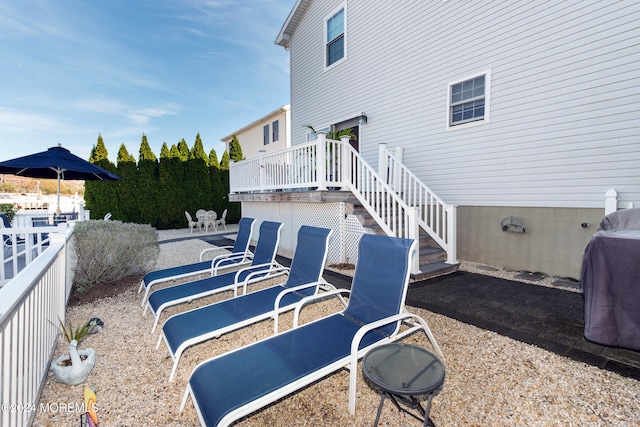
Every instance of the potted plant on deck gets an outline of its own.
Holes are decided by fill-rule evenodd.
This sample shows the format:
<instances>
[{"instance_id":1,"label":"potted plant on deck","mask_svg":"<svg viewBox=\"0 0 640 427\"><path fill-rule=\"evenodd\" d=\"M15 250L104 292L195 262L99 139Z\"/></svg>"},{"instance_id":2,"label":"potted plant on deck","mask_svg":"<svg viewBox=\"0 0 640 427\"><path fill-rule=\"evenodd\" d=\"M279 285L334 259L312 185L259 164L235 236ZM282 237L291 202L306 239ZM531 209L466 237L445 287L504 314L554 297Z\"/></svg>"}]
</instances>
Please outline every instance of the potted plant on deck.
<instances>
[{"instance_id":1,"label":"potted plant on deck","mask_svg":"<svg viewBox=\"0 0 640 427\"><path fill-rule=\"evenodd\" d=\"M99 332L104 322L97 318L92 318L85 323L74 330L70 321L67 327L61 320L60 323L60 328L69 345L69 353L63 355L52 363L51 370L56 380L64 384L75 385L81 384L87 377L95 365L96 357L94 349L90 348L83 350L77 350L78 344L91 333Z\"/></svg>"}]
</instances>

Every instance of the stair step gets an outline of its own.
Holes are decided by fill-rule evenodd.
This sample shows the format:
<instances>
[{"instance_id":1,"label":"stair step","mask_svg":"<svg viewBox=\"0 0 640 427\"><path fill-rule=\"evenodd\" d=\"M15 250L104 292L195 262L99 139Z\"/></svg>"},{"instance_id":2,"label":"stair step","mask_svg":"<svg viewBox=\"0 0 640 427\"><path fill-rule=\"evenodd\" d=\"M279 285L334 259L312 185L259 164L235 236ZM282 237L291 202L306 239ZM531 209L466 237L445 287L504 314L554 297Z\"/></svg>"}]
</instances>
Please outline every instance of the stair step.
<instances>
[{"instance_id":1,"label":"stair step","mask_svg":"<svg viewBox=\"0 0 640 427\"><path fill-rule=\"evenodd\" d=\"M437 263L445 261L447 256L446 251L439 247L423 246L421 245L419 248L419 265L425 265Z\"/></svg>"},{"instance_id":2,"label":"stair step","mask_svg":"<svg viewBox=\"0 0 640 427\"><path fill-rule=\"evenodd\" d=\"M420 273L416 274L411 274L411 282L419 281L452 273L459 269L459 264L448 264L445 262L437 262L420 266Z\"/></svg>"}]
</instances>

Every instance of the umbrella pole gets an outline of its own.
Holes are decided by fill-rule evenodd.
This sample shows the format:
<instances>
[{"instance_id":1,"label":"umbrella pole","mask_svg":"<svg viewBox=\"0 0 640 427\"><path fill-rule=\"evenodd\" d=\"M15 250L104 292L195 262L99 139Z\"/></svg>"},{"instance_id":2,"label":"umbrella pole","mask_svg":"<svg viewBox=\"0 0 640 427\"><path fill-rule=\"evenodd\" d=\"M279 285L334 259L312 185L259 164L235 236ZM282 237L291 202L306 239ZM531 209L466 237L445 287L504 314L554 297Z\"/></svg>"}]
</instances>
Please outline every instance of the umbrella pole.
<instances>
[{"instance_id":1,"label":"umbrella pole","mask_svg":"<svg viewBox=\"0 0 640 427\"><path fill-rule=\"evenodd\" d=\"M56 211L57 215L59 215L61 214L60 203L60 175L58 172L57 187L57 207Z\"/></svg>"}]
</instances>

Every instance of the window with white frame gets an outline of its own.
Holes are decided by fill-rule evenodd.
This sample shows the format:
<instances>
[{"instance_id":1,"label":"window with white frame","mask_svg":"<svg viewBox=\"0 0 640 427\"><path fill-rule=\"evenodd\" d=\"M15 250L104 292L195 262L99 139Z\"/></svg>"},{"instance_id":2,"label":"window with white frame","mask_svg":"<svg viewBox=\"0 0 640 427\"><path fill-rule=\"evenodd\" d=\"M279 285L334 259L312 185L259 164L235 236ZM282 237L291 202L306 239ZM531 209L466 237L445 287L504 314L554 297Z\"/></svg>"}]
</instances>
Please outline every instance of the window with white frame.
<instances>
[{"instance_id":1,"label":"window with white frame","mask_svg":"<svg viewBox=\"0 0 640 427\"><path fill-rule=\"evenodd\" d=\"M277 121L272 122L272 141L275 142L279 140L279 120L275 120Z\"/></svg>"},{"instance_id":2,"label":"window with white frame","mask_svg":"<svg viewBox=\"0 0 640 427\"><path fill-rule=\"evenodd\" d=\"M268 124L263 127L263 143L264 145L268 145L270 140L269 139L270 135L269 126Z\"/></svg>"},{"instance_id":3,"label":"window with white frame","mask_svg":"<svg viewBox=\"0 0 640 427\"><path fill-rule=\"evenodd\" d=\"M451 127L473 122L487 121L488 115L488 73L467 79L463 81L450 84L449 89L449 125Z\"/></svg>"},{"instance_id":4,"label":"window with white frame","mask_svg":"<svg viewBox=\"0 0 640 427\"><path fill-rule=\"evenodd\" d=\"M325 66L329 67L335 64L345 58L345 8L341 7L339 10L331 14L325 21L325 30L326 34L325 43Z\"/></svg>"}]
</instances>

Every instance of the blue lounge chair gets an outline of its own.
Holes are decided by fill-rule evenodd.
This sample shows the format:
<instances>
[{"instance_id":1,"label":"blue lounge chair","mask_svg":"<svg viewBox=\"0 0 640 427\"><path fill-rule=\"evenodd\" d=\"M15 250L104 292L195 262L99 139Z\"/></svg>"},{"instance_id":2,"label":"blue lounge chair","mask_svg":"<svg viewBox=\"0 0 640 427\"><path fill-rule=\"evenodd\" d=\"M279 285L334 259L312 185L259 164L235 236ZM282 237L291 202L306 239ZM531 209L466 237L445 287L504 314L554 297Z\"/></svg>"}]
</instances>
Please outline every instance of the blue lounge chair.
<instances>
[{"instance_id":1,"label":"blue lounge chair","mask_svg":"<svg viewBox=\"0 0 640 427\"><path fill-rule=\"evenodd\" d=\"M284 283L250 293L245 292L241 296L175 315L166 320L162 328L163 332L158 341L157 350L163 338L174 362L169 381L173 380L182 353L191 346L272 317L277 318L278 314L291 310L305 297L316 294L321 288L327 290L335 288L321 279L327 256L331 229L302 226L298 233L297 245L290 269L282 268L288 271L288 278ZM277 320L274 328L277 333Z\"/></svg>"},{"instance_id":2,"label":"blue lounge chair","mask_svg":"<svg viewBox=\"0 0 640 427\"><path fill-rule=\"evenodd\" d=\"M265 221L260 225L260 233L251 264L240 270L168 287L154 291L149 297L143 315L150 308L155 317L152 332L155 331L162 311L166 308L226 291L233 290L236 298L238 288L246 283L252 283L260 279L284 274L283 270L279 269L280 265L275 262L275 258L279 242L282 224L277 222Z\"/></svg>"},{"instance_id":3,"label":"blue lounge chair","mask_svg":"<svg viewBox=\"0 0 640 427\"><path fill-rule=\"evenodd\" d=\"M149 272L144 276L139 288L138 293L144 288L146 289L141 306L144 306L146 300L152 286L163 282L196 276L210 272L212 276L217 275L219 270L249 264L251 260L252 253L249 250L249 246L253 232L253 227L256 220L252 218L242 218L239 223L239 227L236 239L233 246L225 246L206 249L200 253L200 262L173 267ZM229 250L230 248L231 252L216 256L213 260L203 261L203 256L211 251Z\"/></svg>"},{"instance_id":4,"label":"blue lounge chair","mask_svg":"<svg viewBox=\"0 0 640 427\"><path fill-rule=\"evenodd\" d=\"M343 312L331 315L201 363L192 372L180 409L183 410L190 395L203 426L225 426L345 367L350 370L349 411L355 413L355 390L358 361L370 348L399 339L418 330L424 331L437 354L443 356L425 321L403 310L408 285L411 256L415 253L415 242L411 240L365 234L361 239L359 246L359 256L347 308Z\"/></svg>"}]
</instances>

